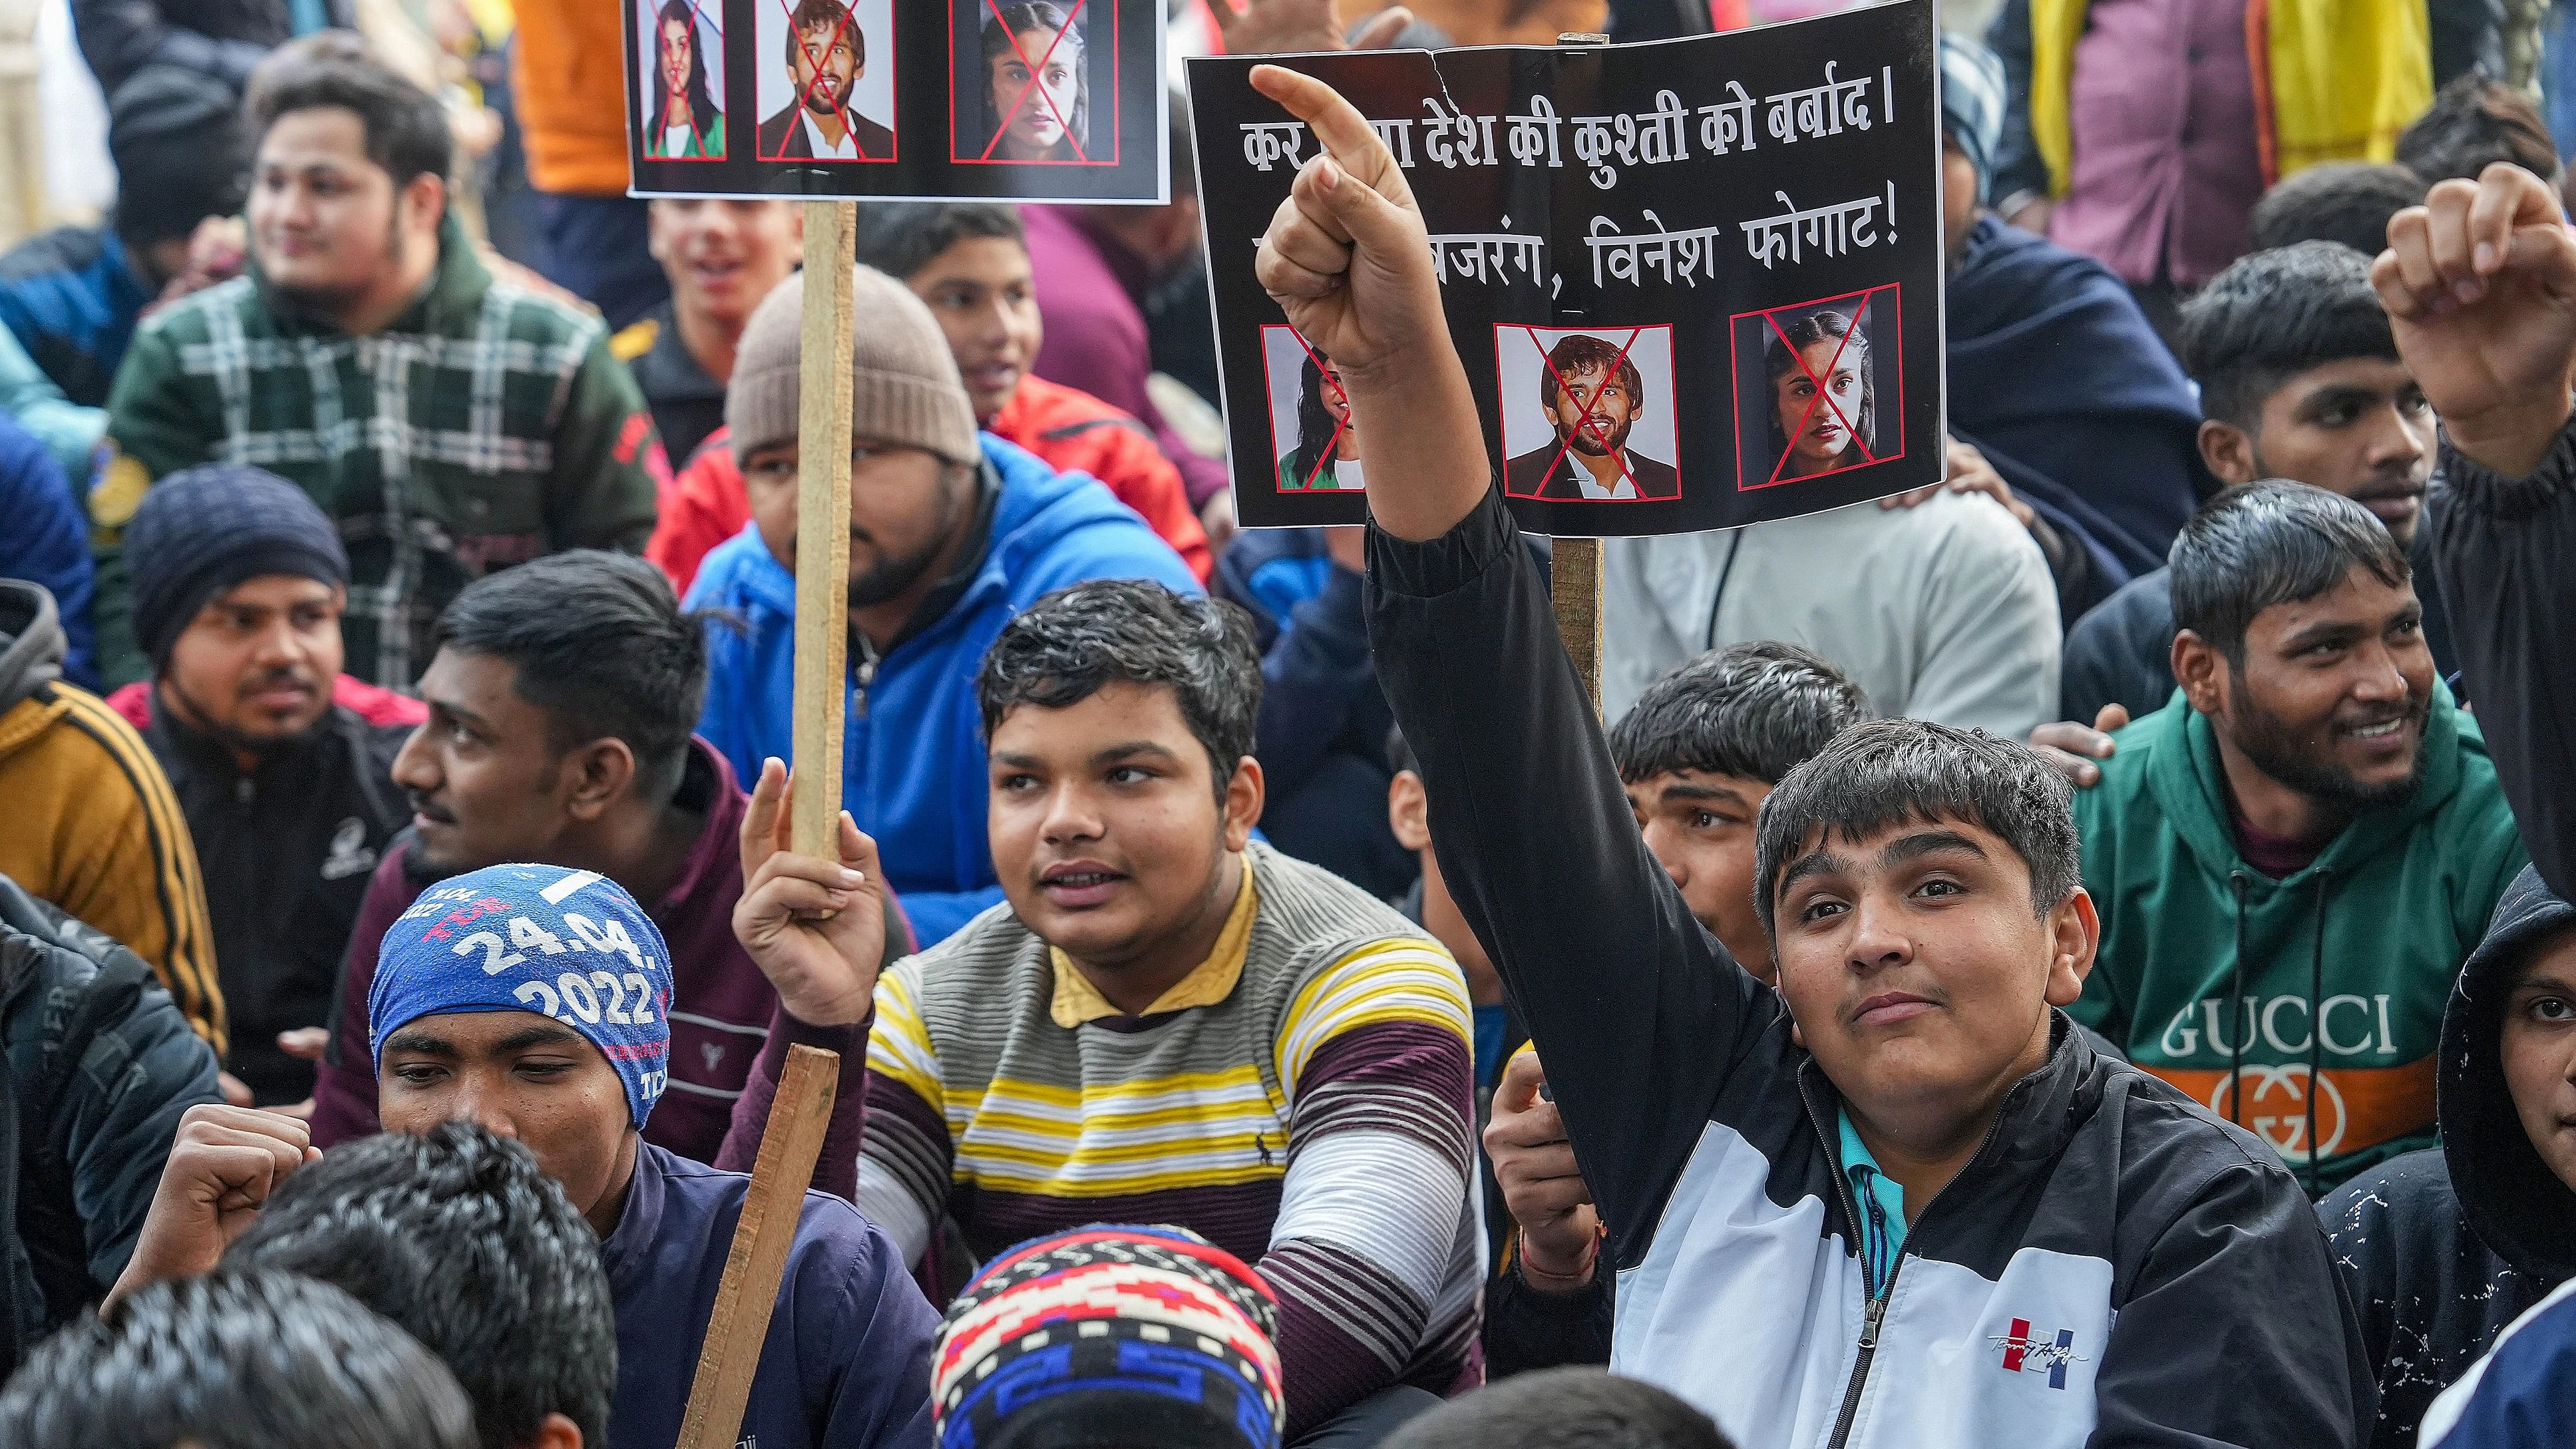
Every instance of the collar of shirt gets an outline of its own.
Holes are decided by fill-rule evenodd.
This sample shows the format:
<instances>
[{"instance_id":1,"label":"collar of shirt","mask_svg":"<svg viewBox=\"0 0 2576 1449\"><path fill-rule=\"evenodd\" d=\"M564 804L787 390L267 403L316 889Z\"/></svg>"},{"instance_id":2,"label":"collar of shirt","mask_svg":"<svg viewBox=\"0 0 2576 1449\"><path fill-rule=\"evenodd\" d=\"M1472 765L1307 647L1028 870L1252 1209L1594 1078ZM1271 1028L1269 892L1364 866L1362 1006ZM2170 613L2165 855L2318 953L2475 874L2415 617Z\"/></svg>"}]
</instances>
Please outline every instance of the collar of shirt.
<instances>
[{"instance_id":1,"label":"collar of shirt","mask_svg":"<svg viewBox=\"0 0 2576 1449\"><path fill-rule=\"evenodd\" d=\"M847 127L853 112L843 111L844 135L836 146L825 139L811 112L800 107L799 114L806 131L812 156L817 159L856 159L858 155L853 132Z\"/></svg>"},{"instance_id":2,"label":"collar of shirt","mask_svg":"<svg viewBox=\"0 0 2576 1449\"><path fill-rule=\"evenodd\" d=\"M652 1270L654 1249L661 1235L666 1189L659 1149L638 1141L632 1173L617 1225L600 1241L601 1260L609 1278L613 1297L621 1301Z\"/></svg>"},{"instance_id":3,"label":"collar of shirt","mask_svg":"<svg viewBox=\"0 0 2576 1449\"><path fill-rule=\"evenodd\" d=\"M1882 1291L1891 1277L1907 1233L1902 1186L1884 1173L1857 1133L1846 1110L1838 1109L1841 1166L1854 1191L1854 1199L1864 1221L1858 1226L1862 1236L1863 1263L1872 1297Z\"/></svg>"},{"instance_id":4,"label":"collar of shirt","mask_svg":"<svg viewBox=\"0 0 2576 1449\"><path fill-rule=\"evenodd\" d=\"M1235 991L1244 966L1258 901L1249 854L1244 857L1242 882L1226 922L1209 956L1160 996L1139 1016L1151 1016L1222 1003ZM1056 1025L1070 1029L1093 1021L1126 1016L1083 976L1063 950L1050 946L1049 954L1054 974L1051 1014Z\"/></svg>"}]
</instances>

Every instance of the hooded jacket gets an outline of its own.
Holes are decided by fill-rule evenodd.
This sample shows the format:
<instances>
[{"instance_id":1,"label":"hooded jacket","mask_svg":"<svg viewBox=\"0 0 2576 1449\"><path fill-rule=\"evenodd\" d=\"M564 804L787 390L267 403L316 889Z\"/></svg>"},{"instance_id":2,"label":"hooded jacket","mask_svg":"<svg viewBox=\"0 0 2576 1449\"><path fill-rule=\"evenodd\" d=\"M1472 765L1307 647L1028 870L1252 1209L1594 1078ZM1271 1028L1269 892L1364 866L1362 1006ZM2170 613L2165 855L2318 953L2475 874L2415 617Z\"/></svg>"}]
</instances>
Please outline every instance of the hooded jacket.
<instances>
[{"instance_id":1,"label":"hooded jacket","mask_svg":"<svg viewBox=\"0 0 2576 1449\"><path fill-rule=\"evenodd\" d=\"M2545 941L2576 929L2576 908L2552 894L2527 867L2500 901L2487 935L2463 970L2444 1015L2437 1099L2442 1145L2393 1158L2323 1201L2318 1207L2358 1313L2382 1395L2371 1449L2410 1449L2433 1398L2489 1350L2505 1327L2560 1284L2576 1277L2576 1195L2539 1157L2515 1112L2498 1057L2503 1008L2515 973Z\"/></svg>"},{"instance_id":2,"label":"hooded jacket","mask_svg":"<svg viewBox=\"0 0 2576 1449\"><path fill-rule=\"evenodd\" d=\"M2281 881L2262 875L2239 854L2215 731L2177 692L2167 707L2121 730L2098 785L2074 795L2085 884L2102 916L2099 952L2074 1015L2118 1043L2134 1062L2264 1139L2319 1193L2385 1159L2432 1141L2436 1042L2453 980L2484 932L2496 901L2527 858L2476 725L2438 684L2423 727L2421 782L2405 802L2363 812L2306 868Z\"/></svg>"},{"instance_id":3,"label":"hooded jacket","mask_svg":"<svg viewBox=\"0 0 2576 1449\"><path fill-rule=\"evenodd\" d=\"M1007 441L980 434L985 542L967 549L958 572L934 590L881 657L853 633L845 727L843 804L879 846L889 882L899 894L926 949L1002 898L985 833L988 781L975 678L986 651L1009 618L1056 589L1095 578L1145 578L1187 595L1202 592L1185 563L1104 487L1085 475L1060 473ZM791 759L795 581L750 526L707 555L683 607L722 612L709 620L709 679L698 734L727 758L739 778L756 781L764 758Z\"/></svg>"},{"instance_id":4,"label":"hooded jacket","mask_svg":"<svg viewBox=\"0 0 2576 1449\"><path fill-rule=\"evenodd\" d=\"M1494 493L1447 536L1414 545L1372 530L1365 587L1382 683L1427 781L1442 872L1525 1016L1608 1234L1602 1261L1618 1270L1612 1370L1659 1384L1708 1412L1747 1449L1942 1449L2351 1444L2370 1417L2372 1390L2345 1295L2307 1201L2273 1153L2057 1020L2047 1063L2009 1089L1978 1152L1914 1219L1895 1264L1873 1288L1856 1251L1862 1223L1840 1165L1837 1088L1794 1039L1786 1007L1697 923L1638 834L1591 708L1559 643L1547 586Z\"/></svg>"},{"instance_id":5,"label":"hooded jacket","mask_svg":"<svg viewBox=\"0 0 2576 1449\"><path fill-rule=\"evenodd\" d=\"M187 823L165 776L134 729L101 700L59 679L64 640L51 597L35 584L0 579L0 874L132 950L153 967L193 1027L220 1052L226 1047L226 1024L203 885Z\"/></svg>"}]
</instances>

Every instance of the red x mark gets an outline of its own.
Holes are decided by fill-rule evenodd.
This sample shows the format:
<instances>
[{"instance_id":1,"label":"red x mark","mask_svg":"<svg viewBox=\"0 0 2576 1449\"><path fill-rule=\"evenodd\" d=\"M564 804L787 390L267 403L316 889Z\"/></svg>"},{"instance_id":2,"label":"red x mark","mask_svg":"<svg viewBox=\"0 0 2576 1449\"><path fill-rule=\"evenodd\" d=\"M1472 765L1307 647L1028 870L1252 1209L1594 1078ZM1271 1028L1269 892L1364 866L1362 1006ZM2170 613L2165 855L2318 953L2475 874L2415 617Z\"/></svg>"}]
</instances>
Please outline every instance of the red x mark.
<instances>
[{"instance_id":1,"label":"red x mark","mask_svg":"<svg viewBox=\"0 0 2576 1449\"><path fill-rule=\"evenodd\" d=\"M1802 353L1786 336L1774 314L1766 314L1764 319L1817 390L1801 415L1797 426L1789 434L1792 443L1801 435L1819 404L1826 406L1842 424L1856 447L1862 451L1865 462L1861 466L1878 461L1861 438L1861 431L1831 399L1828 384L1808 367ZM1852 337L1859 334L1871 299L1865 296L1859 308L1854 311L1849 328L1840 340L1824 374L1829 378L1838 366L1840 358ZM1795 449L1785 449L1767 482L1777 483Z\"/></svg>"},{"instance_id":2,"label":"red x mark","mask_svg":"<svg viewBox=\"0 0 2576 1449\"><path fill-rule=\"evenodd\" d=\"M800 112L810 109L810 102L826 78L823 59L855 23L854 12L844 9L831 34L822 45L820 54L806 44L804 32L795 28L793 0L780 0L781 7L788 13L790 33L809 66L811 78L800 90L798 100ZM859 159L870 159L858 142L847 106L842 102L833 102L832 109Z\"/></svg>"},{"instance_id":3,"label":"red x mark","mask_svg":"<svg viewBox=\"0 0 2576 1449\"><path fill-rule=\"evenodd\" d=\"M1616 376L1644 327L1632 330L1609 366L1602 372L1602 380L1588 399L1556 370L1544 347L1539 349L1542 363L1560 392L1575 397L1582 413L1577 429L1601 444L1603 451L1617 461L1624 480L1634 485L1634 476L1623 450L1614 448L1605 432L1592 418L1591 409ZM1542 483L1551 477L1573 444L1574 434L1564 434L1546 470L1540 476ZM1535 329L1524 328L1534 347L1538 345Z\"/></svg>"},{"instance_id":4,"label":"red x mark","mask_svg":"<svg viewBox=\"0 0 2576 1449\"><path fill-rule=\"evenodd\" d=\"M1056 107L1051 97L1039 84L1045 65L1065 36L1075 28L1085 0L1075 0L1065 22L1036 64L1032 65L1020 43L1018 34L1004 20L1002 29L1014 53L1031 76L1023 86L979 159L989 160L994 149L1033 91L1057 121L1080 161L1090 160L1070 120ZM985 0L986 7L996 20L1003 20L997 0Z\"/></svg>"},{"instance_id":5,"label":"red x mark","mask_svg":"<svg viewBox=\"0 0 2576 1449\"><path fill-rule=\"evenodd\" d=\"M1326 446L1300 486L1304 490L1312 490L1319 475L1337 456L1339 442L1350 426L1347 396L1333 370L1292 326L1291 332L1317 367L1318 375L1330 398L1342 404L1342 410Z\"/></svg>"}]
</instances>

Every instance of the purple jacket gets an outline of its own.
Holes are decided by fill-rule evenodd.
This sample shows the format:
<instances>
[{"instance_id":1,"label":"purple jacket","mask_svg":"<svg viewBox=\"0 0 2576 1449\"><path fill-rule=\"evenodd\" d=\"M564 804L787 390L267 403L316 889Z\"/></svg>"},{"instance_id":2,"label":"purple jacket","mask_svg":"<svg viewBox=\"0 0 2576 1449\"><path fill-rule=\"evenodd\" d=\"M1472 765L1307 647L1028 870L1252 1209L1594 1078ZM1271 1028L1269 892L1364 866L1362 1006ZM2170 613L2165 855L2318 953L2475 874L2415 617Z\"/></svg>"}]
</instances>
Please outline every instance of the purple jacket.
<instances>
[{"instance_id":1,"label":"purple jacket","mask_svg":"<svg viewBox=\"0 0 2576 1449\"><path fill-rule=\"evenodd\" d=\"M916 1287L893 1243L845 1200L807 1193L739 1432L741 1443L764 1449L930 1449L930 1369L939 1316ZM600 1246L617 1320L618 1380L607 1436L608 1449L666 1449L676 1441L708 1322L749 1179L675 1156L648 1143L640 1148L620 1221Z\"/></svg>"}]
</instances>

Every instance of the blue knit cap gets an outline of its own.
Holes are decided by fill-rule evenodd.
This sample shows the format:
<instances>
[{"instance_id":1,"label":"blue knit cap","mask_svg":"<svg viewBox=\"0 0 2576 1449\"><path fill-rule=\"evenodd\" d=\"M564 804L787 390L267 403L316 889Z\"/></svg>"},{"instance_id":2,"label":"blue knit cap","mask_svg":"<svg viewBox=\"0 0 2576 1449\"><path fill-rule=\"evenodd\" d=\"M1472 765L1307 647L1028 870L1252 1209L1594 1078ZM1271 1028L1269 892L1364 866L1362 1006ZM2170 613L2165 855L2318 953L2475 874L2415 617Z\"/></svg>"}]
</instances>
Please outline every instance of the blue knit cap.
<instances>
[{"instance_id":1,"label":"blue knit cap","mask_svg":"<svg viewBox=\"0 0 2576 1449\"><path fill-rule=\"evenodd\" d=\"M533 864L502 864L448 879L426 890L385 934L369 998L371 1054L379 1070L385 1039L408 1023L433 1014L527 1010L553 1018L592 1041L625 1083L633 1124L640 1129L667 1083L671 975L667 948L658 928L623 888L597 873Z\"/></svg>"},{"instance_id":2,"label":"blue knit cap","mask_svg":"<svg viewBox=\"0 0 2576 1449\"><path fill-rule=\"evenodd\" d=\"M131 624L136 641L157 668L165 664L172 645L208 600L250 578L274 574L308 577L332 585L346 584L350 569L337 527L302 489L273 473L243 465L210 464L177 471L150 487L124 530L121 547L131 591Z\"/></svg>"}]
</instances>

